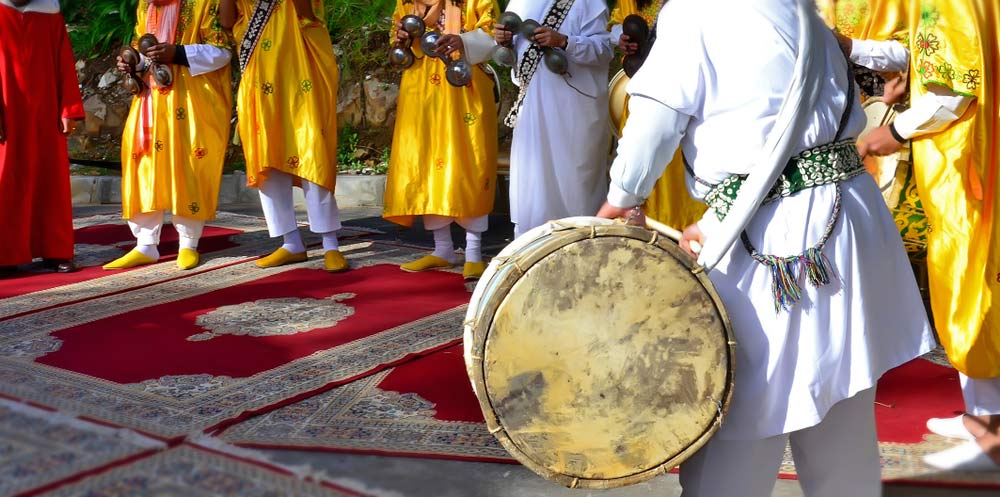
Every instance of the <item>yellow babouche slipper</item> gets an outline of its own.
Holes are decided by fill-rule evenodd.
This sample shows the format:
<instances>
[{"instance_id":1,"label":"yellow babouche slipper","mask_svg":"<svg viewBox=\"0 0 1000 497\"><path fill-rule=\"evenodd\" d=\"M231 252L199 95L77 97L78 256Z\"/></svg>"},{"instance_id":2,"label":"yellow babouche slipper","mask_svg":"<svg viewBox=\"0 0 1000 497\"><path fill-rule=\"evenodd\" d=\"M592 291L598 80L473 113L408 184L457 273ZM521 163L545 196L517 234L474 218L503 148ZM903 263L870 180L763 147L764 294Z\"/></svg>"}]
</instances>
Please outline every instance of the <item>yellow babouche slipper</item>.
<instances>
[{"instance_id":1,"label":"yellow babouche slipper","mask_svg":"<svg viewBox=\"0 0 1000 497\"><path fill-rule=\"evenodd\" d=\"M256 261L256 266L263 268L270 268L298 262L302 262L307 260L307 252L295 253L294 254L283 248L279 248L267 256L266 256Z\"/></svg>"},{"instance_id":2,"label":"yellow babouche slipper","mask_svg":"<svg viewBox=\"0 0 1000 497\"><path fill-rule=\"evenodd\" d=\"M427 255L415 261L403 264L399 267L404 271L409 272L417 272L440 268L450 268L454 266L454 264L442 258L432 255Z\"/></svg>"},{"instance_id":3,"label":"yellow babouche slipper","mask_svg":"<svg viewBox=\"0 0 1000 497\"><path fill-rule=\"evenodd\" d=\"M104 265L103 269L107 270L126 269L144 265L152 264L158 261L145 255L137 250L133 249L123 256L111 262Z\"/></svg>"},{"instance_id":4,"label":"yellow babouche slipper","mask_svg":"<svg viewBox=\"0 0 1000 497\"><path fill-rule=\"evenodd\" d=\"M179 252L176 262L179 269L186 270L192 269L198 265L200 261L199 254L195 249L183 248Z\"/></svg>"},{"instance_id":5,"label":"yellow babouche slipper","mask_svg":"<svg viewBox=\"0 0 1000 497\"><path fill-rule=\"evenodd\" d=\"M339 250L330 250L324 253L324 266L326 271L332 273L337 273L347 271L349 268L349 264Z\"/></svg>"},{"instance_id":6,"label":"yellow babouche slipper","mask_svg":"<svg viewBox=\"0 0 1000 497\"><path fill-rule=\"evenodd\" d=\"M486 262L479 261L481 262L465 262L463 269L463 278L466 280L477 280L482 276L487 266Z\"/></svg>"}]
</instances>

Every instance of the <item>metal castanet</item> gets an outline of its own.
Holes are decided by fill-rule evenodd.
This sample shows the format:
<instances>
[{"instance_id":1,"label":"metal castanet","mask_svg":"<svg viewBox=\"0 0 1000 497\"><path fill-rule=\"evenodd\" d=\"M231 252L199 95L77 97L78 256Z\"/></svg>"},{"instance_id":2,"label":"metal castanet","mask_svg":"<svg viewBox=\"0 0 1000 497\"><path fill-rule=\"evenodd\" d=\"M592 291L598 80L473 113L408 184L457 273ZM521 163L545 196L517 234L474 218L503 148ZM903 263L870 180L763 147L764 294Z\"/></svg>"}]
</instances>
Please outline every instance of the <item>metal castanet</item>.
<instances>
[{"instance_id":1,"label":"metal castanet","mask_svg":"<svg viewBox=\"0 0 1000 497\"><path fill-rule=\"evenodd\" d=\"M168 87L172 85L173 81L173 71L167 63L155 62L151 61L148 69L156 83L162 87ZM148 56L147 51L151 48L159 43L155 35L148 33L141 36L137 42L138 50L141 53Z\"/></svg>"},{"instance_id":2,"label":"metal castanet","mask_svg":"<svg viewBox=\"0 0 1000 497\"><path fill-rule=\"evenodd\" d=\"M736 357L729 318L707 275L672 240L653 231L597 218L571 218L544 225L521 236L491 261L470 302L465 329L465 363L489 429L515 459L542 476L571 488L612 488L641 482L672 469L697 451L717 431L730 402Z\"/></svg>"}]
</instances>

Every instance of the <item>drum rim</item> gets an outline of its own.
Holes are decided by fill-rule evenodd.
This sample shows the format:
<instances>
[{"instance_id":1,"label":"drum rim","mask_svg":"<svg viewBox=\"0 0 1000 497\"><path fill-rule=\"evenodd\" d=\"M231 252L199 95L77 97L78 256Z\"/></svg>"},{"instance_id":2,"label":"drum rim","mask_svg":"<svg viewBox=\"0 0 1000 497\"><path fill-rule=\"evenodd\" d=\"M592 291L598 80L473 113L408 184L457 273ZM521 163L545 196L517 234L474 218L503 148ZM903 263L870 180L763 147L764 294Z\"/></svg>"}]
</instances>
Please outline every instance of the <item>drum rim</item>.
<instances>
[{"instance_id":1,"label":"drum rim","mask_svg":"<svg viewBox=\"0 0 1000 497\"><path fill-rule=\"evenodd\" d=\"M604 489L620 487L639 483L668 472L702 448L719 429L731 403L733 393L735 366L735 339L730 318L712 282L696 263L672 241L646 229L622 224L588 226L568 226L557 231L566 235L558 238L553 237L540 243L536 241L525 247L533 247L526 261L512 261L513 257L492 260L490 266L497 265L490 278L480 281L481 285L496 285L496 289L468 309L476 315L465 321L465 357L466 367L489 431L514 458L540 476L570 488ZM726 349L728 367L724 391L718 416L699 437L674 456L648 469L625 476L605 479L583 478L556 472L536 462L523 451L507 432L491 403L486 382L484 365L486 340L490 333L496 312L505 298L495 298L496 294L506 296L509 291L531 267L550 254L565 246L585 239L611 236L626 237L654 245L668 252L692 273L708 294L719 315L727 345ZM511 266L513 270L501 270Z\"/></svg>"},{"instance_id":2,"label":"drum rim","mask_svg":"<svg viewBox=\"0 0 1000 497\"><path fill-rule=\"evenodd\" d=\"M617 127L612 117L614 114L614 110L611 106L613 103L610 97L613 90L620 80L625 80L626 85L631 78L626 75L624 69L620 69L613 77L608 84L609 104L609 118L608 120L610 133L613 138L620 139L621 135L620 130L621 126L621 122L617 123ZM627 108L622 110L621 114L624 121ZM627 106L628 95L626 92L626 108Z\"/></svg>"}]
</instances>

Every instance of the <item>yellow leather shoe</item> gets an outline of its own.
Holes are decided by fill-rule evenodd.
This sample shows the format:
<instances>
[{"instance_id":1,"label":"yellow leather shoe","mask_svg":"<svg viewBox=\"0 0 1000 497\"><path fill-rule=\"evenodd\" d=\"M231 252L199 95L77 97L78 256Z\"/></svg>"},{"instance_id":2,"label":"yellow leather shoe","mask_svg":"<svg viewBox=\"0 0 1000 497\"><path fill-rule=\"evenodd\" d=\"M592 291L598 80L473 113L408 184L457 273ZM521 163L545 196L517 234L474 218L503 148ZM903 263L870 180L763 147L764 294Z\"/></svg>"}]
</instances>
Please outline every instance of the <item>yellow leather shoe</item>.
<instances>
[{"instance_id":1,"label":"yellow leather shoe","mask_svg":"<svg viewBox=\"0 0 1000 497\"><path fill-rule=\"evenodd\" d=\"M176 261L178 269L189 270L195 267L199 264L200 260L199 254L196 250L187 248L181 248Z\"/></svg>"},{"instance_id":2,"label":"yellow leather shoe","mask_svg":"<svg viewBox=\"0 0 1000 497\"><path fill-rule=\"evenodd\" d=\"M307 260L307 256L306 252L296 253L294 254L283 248L278 248L277 250L255 262L258 267L265 268L270 268L298 262L302 262Z\"/></svg>"},{"instance_id":3,"label":"yellow leather shoe","mask_svg":"<svg viewBox=\"0 0 1000 497\"><path fill-rule=\"evenodd\" d=\"M465 262L463 269L463 278L466 280L478 280L483 274L487 266L486 262L481 261L479 262Z\"/></svg>"},{"instance_id":4,"label":"yellow leather shoe","mask_svg":"<svg viewBox=\"0 0 1000 497\"><path fill-rule=\"evenodd\" d=\"M324 266L326 271L332 273L338 273L346 271L350 268L348 263L339 250L330 250L324 253Z\"/></svg>"},{"instance_id":5,"label":"yellow leather shoe","mask_svg":"<svg viewBox=\"0 0 1000 497\"><path fill-rule=\"evenodd\" d=\"M144 265L152 264L158 261L143 254L137 250L133 249L123 256L111 262L104 265L102 269L109 270L126 269Z\"/></svg>"},{"instance_id":6,"label":"yellow leather shoe","mask_svg":"<svg viewBox=\"0 0 1000 497\"><path fill-rule=\"evenodd\" d=\"M409 263L403 264L399 267L404 271L409 272L418 272L440 268L450 268L454 266L454 264L434 255L427 255L417 260Z\"/></svg>"}]
</instances>

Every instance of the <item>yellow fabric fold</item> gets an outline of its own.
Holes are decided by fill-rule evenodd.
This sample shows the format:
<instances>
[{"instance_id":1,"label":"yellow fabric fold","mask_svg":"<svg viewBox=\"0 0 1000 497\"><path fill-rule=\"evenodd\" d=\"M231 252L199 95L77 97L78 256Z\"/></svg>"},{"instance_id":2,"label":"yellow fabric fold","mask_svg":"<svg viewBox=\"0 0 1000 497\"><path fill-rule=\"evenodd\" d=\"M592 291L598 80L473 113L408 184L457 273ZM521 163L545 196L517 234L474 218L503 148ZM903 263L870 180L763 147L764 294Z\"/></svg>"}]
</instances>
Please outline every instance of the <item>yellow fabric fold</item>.
<instances>
[{"instance_id":1,"label":"yellow fabric fold","mask_svg":"<svg viewBox=\"0 0 1000 497\"><path fill-rule=\"evenodd\" d=\"M248 186L258 187L265 181L269 170L278 170L319 185L331 191L335 191L337 170L337 141L336 108L338 84L338 70L331 40L323 19L325 10L321 0L313 0L313 10L318 20L311 21L298 17L293 1L285 0L276 5L263 31L242 77L237 96L238 129L246 158ZM236 0L237 20L234 30L235 40L242 40L255 5L253 0Z\"/></svg>"},{"instance_id":2,"label":"yellow fabric fold","mask_svg":"<svg viewBox=\"0 0 1000 497\"><path fill-rule=\"evenodd\" d=\"M911 98L918 98L927 92L928 85L941 83L957 93L977 98L966 113L947 130L914 140L912 145L915 179L930 225L928 232L928 266L931 303L937 331L953 365L968 376L978 378L1000 378L1000 308L994 307L993 297L1000 289L1000 229L997 223L998 154L1000 101L1000 45L997 28L1000 23L1000 10L995 0L951 0L947 2L924 1L913 3L909 16L911 51Z\"/></svg>"},{"instance_id":3,"label":"yellow fabric fold","mask_svg":"<svg viewBox=\"0 0 1000 497\"><path fill-rule=\"evenodd\" d=\"M497 174L497 111L493 93L494 80L480 66L474 67L472 84L463 88L453 87L445 80L445 64L439 59L425 56L416 42L412 46L417 60L402 75L384 204L383 218L405 226L412 226L413 216L430 214L453 217L476 217L491 213L493 206ZM494 0L466 0L462 13L462 33L481 29L490 34L499 10ZM397 0L393 26L404 15L411 13L412 7Z\"/></svg>"},{"instance_id":4,"label":"yellow fabric fold","mask_svg":"<svg viewBox=\"0 0 1000 497\"><path fill-rule=\"evenodd\" d=\"M140 99L134 99L125 125L121 151L122 169L122 200L123 216L127 219L139 213L166 210L197 220L210 220L215 216L223 164L230 131L230 109L232 102L229 66L207 74L192 77L187 67L174 65L174 84L169 88L154 88L151 95L152 123L150 149L140 153L130 134L139 129ZM218 0L182 0L175 38L178 44L209 44L229 48L229 38L218 23ZM137 12L136 40L145 32L148 1L139 1Z\"/></svg>"}]
</instances>

